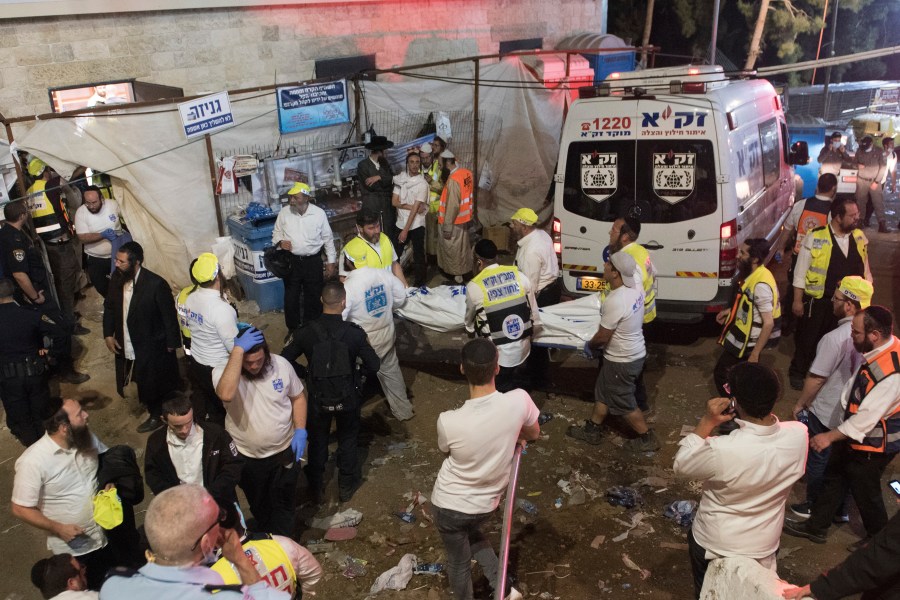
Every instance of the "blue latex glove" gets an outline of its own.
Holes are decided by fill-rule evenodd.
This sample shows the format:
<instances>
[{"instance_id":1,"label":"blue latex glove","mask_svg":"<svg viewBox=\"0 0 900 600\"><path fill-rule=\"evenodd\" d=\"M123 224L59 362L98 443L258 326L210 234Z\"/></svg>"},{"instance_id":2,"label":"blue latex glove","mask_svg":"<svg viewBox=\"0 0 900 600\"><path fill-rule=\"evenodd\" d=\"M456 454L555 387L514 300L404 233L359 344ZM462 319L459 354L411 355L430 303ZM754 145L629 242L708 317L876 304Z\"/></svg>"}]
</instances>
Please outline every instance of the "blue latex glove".
<instances>
[{"instance_id":1,"label":"blue latex glove","mask_svg":"<svg viewBox=\"0 0 900 600\"><path fill-rule=\"evenodd\" d=\"M298 428L294 430L291 447L295 455L295 458L298 463L301 459L305 451L308 435L306 429Z\"/></svg>"},{"instance_id":2,"label":"blue latex glove","mask_svg":"<svg viewBox=\"0 0 900 600\"><path fill-rule=\"evenodd\" d=\"M585 356L589 359L593 359L594 357L592 350L590 346L590 340L589 340L587 341L586 341L583 348L583 352Z\"/></svg>"},{"instance_id":3,"label":"blue latex glove","mask_svg":"<svg viewBox=\"0 0 900 600\"><path fill-rule=\"evenodd\" d=\"M111 228L104 230L101 234L102 237L110 241L112 241L116 239L117 235L114 229Z\"/></svg>"},{"instance_id":4,"label":"blue latex glove","mask_svg":"<svg viewBox=\"0 0 900 600\"><path fill-rule=\"evenodd\" d=\"M250 328L244 331L235 338L234 341L235 346L242 348L246 352L255 346L264 342L265 339L262 333L256 328L251 326Z\"/></svg>"}]
</instances>

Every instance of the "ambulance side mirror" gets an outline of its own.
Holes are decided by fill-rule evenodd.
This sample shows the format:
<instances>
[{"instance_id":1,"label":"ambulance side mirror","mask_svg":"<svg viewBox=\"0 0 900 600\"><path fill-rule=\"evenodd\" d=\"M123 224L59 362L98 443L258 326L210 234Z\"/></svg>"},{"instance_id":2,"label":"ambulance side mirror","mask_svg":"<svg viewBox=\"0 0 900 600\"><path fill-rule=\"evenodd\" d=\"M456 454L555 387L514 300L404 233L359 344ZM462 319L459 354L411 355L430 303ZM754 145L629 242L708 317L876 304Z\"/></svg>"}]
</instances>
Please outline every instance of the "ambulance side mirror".
<instances>
[{"instance_id":1,"label":"ambulance side mirror","mask_svg":"<svg viewBox=\"0 0 900 600\"><path fill-rule=\"evenodd\" d=\"M804 165L809 164L810 159L807 141L798 141L791 144L788 160L789 165Z\"/></svg>"}]
</instances>

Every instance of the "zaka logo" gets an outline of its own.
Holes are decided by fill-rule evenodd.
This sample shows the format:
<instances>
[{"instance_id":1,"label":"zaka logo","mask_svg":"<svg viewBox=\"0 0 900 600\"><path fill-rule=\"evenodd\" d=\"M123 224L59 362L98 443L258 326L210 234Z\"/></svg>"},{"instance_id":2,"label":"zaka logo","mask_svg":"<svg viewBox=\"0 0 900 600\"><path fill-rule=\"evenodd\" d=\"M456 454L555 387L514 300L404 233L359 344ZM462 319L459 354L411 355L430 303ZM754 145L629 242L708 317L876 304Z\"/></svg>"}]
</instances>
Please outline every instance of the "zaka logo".
<instances>
[{"instance_id":1,"label":"zaka logo","mask_svg":"<svg viewBox=\"0 0 900 600\"><path fill-rule=\"evenodd\" d=\"M674 116L673 125L674 129L680 129L692 126L697 127L705 127L705 113L695 113L687 111L672 111L671 107L667 106L662 112L642 112L643 119L641 127L645 128L652 127L656 128L661 126L659 122L661 120L664 122L662 126L667 125L667 121Z\"/></svg>"}]
</instances>

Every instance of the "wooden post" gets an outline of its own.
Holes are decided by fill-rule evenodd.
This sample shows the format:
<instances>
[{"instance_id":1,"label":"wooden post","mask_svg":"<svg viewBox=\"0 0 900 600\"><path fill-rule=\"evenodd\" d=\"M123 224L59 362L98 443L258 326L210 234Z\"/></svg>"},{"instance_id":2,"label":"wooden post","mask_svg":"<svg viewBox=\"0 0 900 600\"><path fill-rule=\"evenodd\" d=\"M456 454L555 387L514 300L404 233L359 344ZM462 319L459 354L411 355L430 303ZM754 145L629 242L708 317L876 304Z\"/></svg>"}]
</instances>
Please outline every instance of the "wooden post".
<instances>
[{"instance_id":1,"label":"wooden post","mask_svg":"<svg viewBox=\"0 0 900 600\"><path fill-rule=\"evenodd\" d=\"M361 139L363 133L362 124L360 118L360 109L361 97L360 86L358 77L354 77L352 81L354 85L354 119L357 125L357 133L358 139Z\"/></svg>"},{"instance_id":2,"label":"wooden post","mask_svg":"<svg viewBox=\"0 0 900 600\"><path fill-rule=\"evenodd\" d=\"M474 61L475 72L474 81L473 135L473 163L472 167L473 179L473 217L477 223L478 213L478 205L477 201L478 191L478 170L479 148L479 94L480 72L480 61L477 57Z\"/></svg>"},{"instance_id":3,"label":"wooden post","mask_svg":"<svg viewBox=\"0 0 900 600\"><path fill-rule=\"evenodd\" d=\"M218 231L219 236L225 235L223 222L221 212L220 199L216 189L216 182L217 178L216 171L216 165L212 147L210 135L206 134L204 137L208 156L208 160L210 172L212 189L214 198L214 206Z\"/></svg>"}]
</instances>

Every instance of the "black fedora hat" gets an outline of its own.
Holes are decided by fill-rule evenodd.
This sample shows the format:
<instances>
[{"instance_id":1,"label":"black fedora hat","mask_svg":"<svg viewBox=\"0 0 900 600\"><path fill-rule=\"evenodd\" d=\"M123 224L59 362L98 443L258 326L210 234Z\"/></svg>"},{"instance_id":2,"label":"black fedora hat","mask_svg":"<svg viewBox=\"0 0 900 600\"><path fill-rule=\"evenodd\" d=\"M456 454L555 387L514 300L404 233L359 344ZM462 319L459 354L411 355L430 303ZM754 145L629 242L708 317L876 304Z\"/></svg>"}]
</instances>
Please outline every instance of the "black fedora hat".
<instances>
[{"instance_id":1,"label":"black fedora hat","mask_svg":"<svg viewBox=\"0 0 900 600\"><path fill-rule=\"evenodd\" d=\"M384 136L376 135L372 137L370 142L365 145L365 148L372 151L383 150L391 148L394 146L394 142L389 140Z\"/></svg>"}]
</instances>

